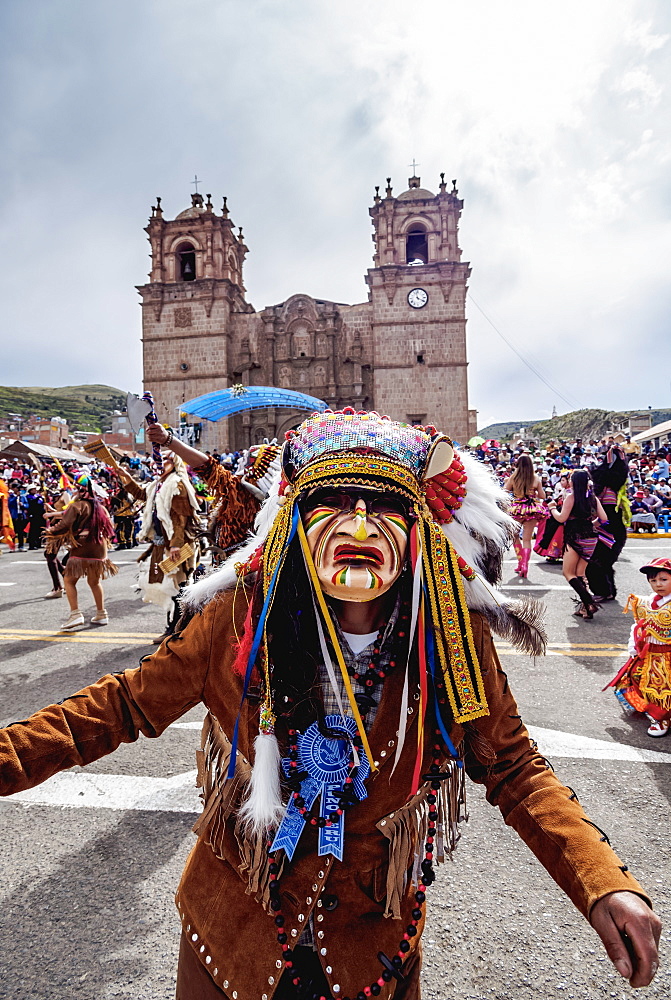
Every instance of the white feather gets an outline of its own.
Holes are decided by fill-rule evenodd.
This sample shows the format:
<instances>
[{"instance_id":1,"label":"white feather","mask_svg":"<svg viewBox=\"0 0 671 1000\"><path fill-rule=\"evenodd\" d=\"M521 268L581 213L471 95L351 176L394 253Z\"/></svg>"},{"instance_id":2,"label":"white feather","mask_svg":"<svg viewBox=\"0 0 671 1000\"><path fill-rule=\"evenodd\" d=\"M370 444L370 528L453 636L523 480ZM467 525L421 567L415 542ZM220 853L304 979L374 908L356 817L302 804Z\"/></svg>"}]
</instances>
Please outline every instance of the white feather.
<instances>
[{"instance_id":1,"label":"white feather","mask_svg":"<svg viewBox=\"0 0 671 1000\"><path fill-rule=\"evenodd\" d=\"M280 750L275 735L270 733L259 733L254 742L255 756L254 763L248 787L248 793L239 810L240 819L250 832L258 834L277 827L282 817L285 808L282 800L280 778Z\"/></svg>"}]
</instances>

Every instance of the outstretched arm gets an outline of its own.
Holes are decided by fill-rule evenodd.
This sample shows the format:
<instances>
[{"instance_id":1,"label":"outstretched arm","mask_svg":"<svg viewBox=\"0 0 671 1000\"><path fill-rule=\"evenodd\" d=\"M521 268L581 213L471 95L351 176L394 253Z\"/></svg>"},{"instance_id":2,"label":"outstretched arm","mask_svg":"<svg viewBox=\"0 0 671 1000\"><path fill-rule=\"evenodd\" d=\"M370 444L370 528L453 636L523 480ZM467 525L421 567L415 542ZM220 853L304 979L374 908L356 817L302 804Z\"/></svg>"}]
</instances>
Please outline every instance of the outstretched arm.
<instances>
[{"instance_id":1,"label":"outstretched arm","mask_svg":"<svg viewBox=\"0 0 671 1000\"><path fill-rule=\"evenodd\" d=\"M597 931L618 971L635 986L647 985L655 974L660 924L643 889L610 847L607 837L586 815L573 792L561 784L530 740L486 629L477 636L478 616L472 618L490 713L470 724L467 729L465 762L469 776L486 787L488 802L498 806L507 825L515 829L550 874Z\"/></svg>"},{"instance_id":2,"label":"outstretched arm","mask_svg":"<svg viewBox=\"0 0 671 1000\"><path fill-rule=\"evenodd\" d=\"M208 456L197 450L183 443L177 438L173 436L161 425L157 423L148 426L146 433L150 441L164 447L167 447L185 461L187 465L194 469L198 468L204 465L208 462Z\"/></svg>"},{"instance_id":3,"label":"outstretched arm","mask_svg":"<svg viewBox=\"0 0 671 1000\"><path fill-rule=\"evenodd\" d=\"M144 658L138 668L104 676L101 680L59 703L47 707L28 718L0 730L0 795L7 795L36 786L58 772L76 765L85 765L112 752L121 744L135 741L141 733L148 737L157 737L174 721L201 701L211 655L213 615L209 612L196 616L180 636L164 644L154 655Z\"/></svg>"}]
</instances>

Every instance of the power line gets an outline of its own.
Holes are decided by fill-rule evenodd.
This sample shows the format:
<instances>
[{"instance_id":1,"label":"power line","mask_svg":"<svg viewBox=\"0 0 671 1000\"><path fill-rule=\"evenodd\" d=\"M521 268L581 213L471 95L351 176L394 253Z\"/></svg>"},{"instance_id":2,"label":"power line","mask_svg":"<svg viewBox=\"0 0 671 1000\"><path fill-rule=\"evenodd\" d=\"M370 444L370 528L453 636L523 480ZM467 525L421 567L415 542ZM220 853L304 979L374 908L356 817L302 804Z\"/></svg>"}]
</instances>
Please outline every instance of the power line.
<instances>
[{"instance_id":1,"label":"power line","mask_svg":"<svg viewBox=\"0 0 671 1000\"><path fill-rule=\"evenodd\" d=\"M497 334L530 371L554 393L570 407L576 409L583 408L575 398L571 399L566 396L543 375L515 346L498 328L469 292L468 295L469 298Z\"/></svg>"}]
</instances>

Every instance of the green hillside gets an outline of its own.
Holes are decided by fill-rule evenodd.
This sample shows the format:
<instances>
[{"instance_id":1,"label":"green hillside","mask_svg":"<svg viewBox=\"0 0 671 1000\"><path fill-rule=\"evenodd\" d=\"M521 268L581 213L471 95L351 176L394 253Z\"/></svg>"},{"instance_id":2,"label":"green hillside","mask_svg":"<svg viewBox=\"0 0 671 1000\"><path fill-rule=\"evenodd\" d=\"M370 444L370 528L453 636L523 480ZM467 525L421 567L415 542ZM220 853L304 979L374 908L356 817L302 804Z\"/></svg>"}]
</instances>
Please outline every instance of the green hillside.
<instances>
[{"instance_id":1,"label":"green hillside","mask_svg":"<svg viewBox=\"0 0 671 1000\"><path fill-rule=\"evenodd\" d=\"M530 425L528 421L508 421L506 422L500 422L491 424L477 431L477 435L482 437L486 440L492 439L502 441L506 441L510 439L513 433L518 432L522 426L526 428Z\"/></svg>"},{"instance_id":2,"label":"green hillside","mask_svg":"<svg viewBox=\"0 0 671 1000\"><path fill-rule=\"evenodd\" d=\"M125 408L126 393L116 388L104 385L81 385L55 388L37 387L0 387L0 419L8 417L10 413L18 413L25 419L34 414L40 418L47 419L56 416L66 419L70 430L80 430L101 432L113 410Z\"/></svg>"},{"instance_id":3,"label":"green hillside","mask_svg":"<svg viewBox=\"0 0 671 1000\"><path fill-rule=\"evenodd\" d=\"M642 412L641 410L623 411L609 411L602 409L580 409L550 419L539 421L527 421L503 422L492 424L478 431L478 435L486 439L492 438L502 441L508 441L514 432L523 427L532 435L540 438L543 445L550 439L572 441L577 437L589 440L593 439L598 440L608 433L608 427L625 419L630 415ZM651 411L653 425L671 419L671 409L656 409Z\"/></svg>"}]
</instances>

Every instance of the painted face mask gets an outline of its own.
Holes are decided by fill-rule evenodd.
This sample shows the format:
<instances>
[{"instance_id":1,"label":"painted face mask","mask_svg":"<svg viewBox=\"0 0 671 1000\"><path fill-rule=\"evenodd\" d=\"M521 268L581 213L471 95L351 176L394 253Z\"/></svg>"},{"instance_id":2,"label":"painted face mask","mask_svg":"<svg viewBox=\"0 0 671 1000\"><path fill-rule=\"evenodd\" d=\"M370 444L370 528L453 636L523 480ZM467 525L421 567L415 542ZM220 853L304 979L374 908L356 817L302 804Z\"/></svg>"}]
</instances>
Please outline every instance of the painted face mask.
<instances>
[{"instance_id":1,"label":"painted face mask","mask_svg":"<svg viewBox=\"0 0 671 1000\"><path fill-rule=\"evenodd\" d=\"M302 502L302 516L308 543L322 589L327 595L348 602L367 602L387 592L399 578L405 559L410 523L407 507L404 501L393 494L379 493L353 487L345 489L317 489Z\"/></svg>"}]
</instances>

